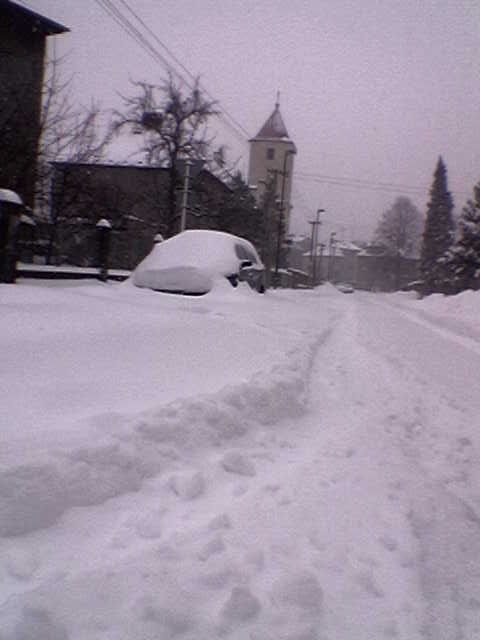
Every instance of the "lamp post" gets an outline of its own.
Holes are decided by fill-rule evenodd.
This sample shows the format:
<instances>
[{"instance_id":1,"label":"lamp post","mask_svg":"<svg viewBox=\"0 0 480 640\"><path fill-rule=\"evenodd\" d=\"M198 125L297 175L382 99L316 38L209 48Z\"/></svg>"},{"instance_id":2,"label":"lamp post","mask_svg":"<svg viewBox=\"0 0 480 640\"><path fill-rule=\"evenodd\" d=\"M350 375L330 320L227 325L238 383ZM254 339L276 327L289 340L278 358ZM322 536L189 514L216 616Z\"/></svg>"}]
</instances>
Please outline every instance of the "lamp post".
<instances>
[{"instance_id":1,"label":"lamp post","mask_svg":"<svg viewBox=\"0 0 480 640\"><path fill-rule=\"evenodd\" d=\"M281 244L283 232L284 220L284 206L286 177L287 173L286 170L287 160L289 155L295 155L296 152L293 148L285 151L283 162L282 177L282 182L280 202L279 215L278 219L277 240L275 268L274 284L275 288L278 286L278 275L280 258Z\"/></svg>"},{"instance_id":2,"label":"lamp post","mask_svg":"<svg viewBox=\"0 0 480 640\"><path fill-rule=\"evenodd\" d=\"M261 252L263 262L264 262L266 274L266 285L268 289L271 284L271 274L273 263L273 258L272 235L274 239L274 222L273 218L275 201L274 198L277 191L277 179L279 171L277 169L267 172L272 175L266 180L259 180L258 183L264 185L265 189L262 201L262 205L264 220L264 225L263 244Z\"/></svg>"},{"instance_id":3,"label":"lamp post","mask_svg":"<svg viewBox=\"0 0 480 640\"><path fill-rule=\"evenodd\" d=\"M112 229L112 224L105 218L100 219L96 225L98 241L98 255L99 277L103 282L107 282L108 278L108 266L110 247L110 237Z\"/></svg>"},{"instance_id":4,"label":"lamp post","mask_svg":"<svg viewBox=\"0 0 480 640\"><path fill-rule=\"evenodd\" d=\"M316 282L317 251L318 243L318 229L321 224L320 215L325 212L325 209L318 209L316 213L316 219L309 222L312 226L311 243L311 256L312 282L312 286L315 286ZM323 254L323 248L322 251Z\"/></svg>"}]
</instances>

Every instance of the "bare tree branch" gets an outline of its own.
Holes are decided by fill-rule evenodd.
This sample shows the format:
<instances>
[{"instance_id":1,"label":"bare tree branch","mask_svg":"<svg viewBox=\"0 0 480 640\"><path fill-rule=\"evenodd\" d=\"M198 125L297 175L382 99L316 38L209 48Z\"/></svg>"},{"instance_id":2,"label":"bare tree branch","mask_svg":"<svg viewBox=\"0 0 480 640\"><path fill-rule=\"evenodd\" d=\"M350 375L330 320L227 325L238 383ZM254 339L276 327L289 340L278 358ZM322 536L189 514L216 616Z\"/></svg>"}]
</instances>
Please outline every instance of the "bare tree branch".
<instances>
[{"instance_id":1,"label":"bare tree branch","mask_svg":"<svg viewBox=\"0 0 480 640\"><path fill-rule=\"evenodd\" d=\"M418 254L421 242L423 226L423 218L421 214L408 197L400 196L395 201L393 205L383 213L375 232L375 241L379 242L384 245L389 252L393 255L414 256Z\"/></svg>"},{"instance_id":2,"label":"bare tree branch","mask_svg":"<svg viewBox=\"0 0 480 640\"><path fill-rule=\"evenodd\" d=\"M126 129L143 135L142 150L148 163L168 167L170 171L169 196L169 207L167 225L167 235L174 234L177 214L177 190L179 186L178 161L182 159L204 159L211 142L207 135L207 127L209 118L217 113L214 101L205 99L200 89L198 77L192 89L186 94L184 87L176 83L171 74L162 84L157 85L136 81L132 83L136 92L134 97L123 97L125 108L123 112L115 111L112 131L117 134Z\"/></svg>"}]
</instances>

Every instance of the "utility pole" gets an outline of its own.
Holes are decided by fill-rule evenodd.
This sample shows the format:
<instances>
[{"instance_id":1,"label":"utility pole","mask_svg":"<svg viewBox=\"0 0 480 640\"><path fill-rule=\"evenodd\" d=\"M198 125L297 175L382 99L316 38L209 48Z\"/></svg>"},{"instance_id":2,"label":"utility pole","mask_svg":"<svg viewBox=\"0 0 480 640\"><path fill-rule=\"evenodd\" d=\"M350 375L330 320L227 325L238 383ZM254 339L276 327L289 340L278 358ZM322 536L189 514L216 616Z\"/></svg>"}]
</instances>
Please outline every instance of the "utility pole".
<instances>
[{"instance_id":1,"label":"utility pole","mask_svg":"<svg viewBox=\"0 0 480 640\"><path fill-rule=\"evenodd\" d=\"M289 155L294 155L297 151L290 149L285 152L283 162L283 170L280 172L276 170L282 176L282 180L280 204L277 233L277 241L275 265L274 286L277 289L279 282L279 274L278 276L280 259L281 247L284 231L284 219L285 197L285 188L286 178L288 174L286 170L287 160Z\"/></svg>"},{"instance_id":2,"label":"utility pole","mask_svg":"<svg viewBox=\"0 0 480 640\"><path fill-rule=\"evenodd\" d=\"M184 178L182 202L180 232L184 231L186 227L186 219L188 199L188 194L190 173L191 161L188 157L185 161L185 167Z\"/></svg>"},{"instance_id":3,"label":"utility pole","mask_svg":"<svg viewBox=\"0 0 480 640\"><path fill-rule=\"evenodd\" d=\"M266 185L264 200L265 230L265 236L263 246L263 259L266 269L266 281L267 289L270 285L272 262L272 223L272 210L275 204L275 197L277 189L277 179L280 172L276 169L275 169L268 172L271 176Z\"/></svg>"},{"instance_id":4,"label":"utility pole","mask_svg":"<svg viewBox=\"0 0 480 640\"><path fill-rule=\"evenodd\" d=\"M317 251L318 241L318 229L321 224L320 214L326 211L323 209L318 209L316 213L316 219L308 223L312 225L311 240L311 247L310 251L311 257L312 284L312 286L315 286L316 282Z\"/></svg>"}]
</instances>

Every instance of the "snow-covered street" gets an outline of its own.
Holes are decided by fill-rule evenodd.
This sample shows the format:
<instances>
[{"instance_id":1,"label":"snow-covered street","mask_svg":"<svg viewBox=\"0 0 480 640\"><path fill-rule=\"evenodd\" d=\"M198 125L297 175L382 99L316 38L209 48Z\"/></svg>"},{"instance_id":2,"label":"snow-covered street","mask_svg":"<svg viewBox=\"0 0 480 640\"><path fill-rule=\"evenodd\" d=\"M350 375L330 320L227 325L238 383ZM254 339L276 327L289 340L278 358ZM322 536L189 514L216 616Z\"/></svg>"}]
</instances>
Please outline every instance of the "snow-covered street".
<instances>
[{"instance_id":1,"label":"snow-covered street","mask_svg":"<svg viewBox=\"0 0 480 640\"><path fill-rule=\"evenodd\" d=\"M313 291L270 291L264 296L223 286L202 298L182 298L138 290L127 283L119 285L88 284L74 287L0 286L2 375L0 394L0 640L147 640L177 638L184 640L373 640L381 637L408 640L472 640L480 637L480 386L480 293L467 292L450 298L435 296L419 301L409 294L340 293L328 284Z\"/></svg>"}]
</instances>

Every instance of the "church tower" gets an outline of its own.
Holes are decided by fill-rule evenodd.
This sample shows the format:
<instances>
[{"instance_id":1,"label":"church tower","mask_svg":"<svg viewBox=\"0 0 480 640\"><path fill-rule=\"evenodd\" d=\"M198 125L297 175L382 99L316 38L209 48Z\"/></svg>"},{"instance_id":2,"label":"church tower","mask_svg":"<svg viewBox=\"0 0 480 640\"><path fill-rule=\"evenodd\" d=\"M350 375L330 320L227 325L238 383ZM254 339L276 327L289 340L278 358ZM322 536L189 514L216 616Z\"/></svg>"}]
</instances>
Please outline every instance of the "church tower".
<instances>
[{"instance_id":1,"label":"church tower","mask_svg":"<svg viewBox=\"0 0 480 640\"><path fill-rule=\"evenodd\" d=\"M288 233L291 208L291 199L294 156L297 150L294 142L290 139L279 109L279 97L277 101L273 112L261 128L257 135L249 141L250 145L249 171L248 180L250 185L256 188L256 198L258 203L262 203L268 183L274 187L277 207L282 210L284 223L283 228Z\"/></svg>"}]
</instances>

